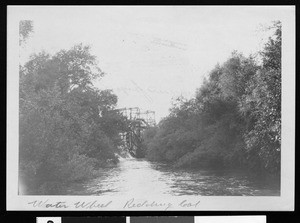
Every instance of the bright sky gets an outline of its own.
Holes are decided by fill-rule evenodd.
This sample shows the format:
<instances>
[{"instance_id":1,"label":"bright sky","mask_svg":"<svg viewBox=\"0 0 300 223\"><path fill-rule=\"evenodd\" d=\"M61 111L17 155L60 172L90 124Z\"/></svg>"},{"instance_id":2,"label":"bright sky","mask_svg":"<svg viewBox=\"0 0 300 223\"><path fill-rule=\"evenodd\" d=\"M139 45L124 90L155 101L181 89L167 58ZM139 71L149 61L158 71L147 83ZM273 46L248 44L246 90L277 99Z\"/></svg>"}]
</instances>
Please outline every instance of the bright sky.
<instances>
[{"instance_id":1,"label":"bright sky","mask_svg":"<svg viewBox=\"0 0 300 223\"><path fill-rule=\"evenodd\" d=\"M78 43L91 45L91 52L97 56L100 68L107 74L104 78L95 82L95 86L104 89L112 89L119 98L118 107L139 107L144 110L154 110L156 114L156 121L167 115L172 99L182 95L188 98L193 96L196 89L200 87L204 76L218 63L224 62L230 55L233 50L237 50L247 56L251 53L255 53L261 48L266 36L259 29L260 25L269 25L271 21L278 20L290 9L281 7L206 7L200 6L186 7L97 7L12 7L8 14L16 13L21 19L34 21L34 33L21 54L26 55L44 50L53 54L61 49L67 49Z\"/></svg>"}]
</instances>

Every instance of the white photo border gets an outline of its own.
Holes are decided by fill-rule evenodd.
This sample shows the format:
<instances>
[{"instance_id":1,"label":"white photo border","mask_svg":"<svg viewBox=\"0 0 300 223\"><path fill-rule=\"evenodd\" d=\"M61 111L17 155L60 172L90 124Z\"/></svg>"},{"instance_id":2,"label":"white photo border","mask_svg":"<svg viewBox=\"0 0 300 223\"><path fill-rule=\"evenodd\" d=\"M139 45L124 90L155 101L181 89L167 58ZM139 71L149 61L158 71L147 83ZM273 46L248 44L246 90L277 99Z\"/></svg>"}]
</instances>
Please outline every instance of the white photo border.
<instances>
[{"instance_id":1,"label":"white photo border","mask_svg":"<svg viewBox=\"0 0 300 223\"><path fill-rule=\"evenodd\" d=\"M295 169L295 57L295 6L242 6L245 7L271 7L281 7L283 12L281 16L282 28L282 143L281 166L281 191L280 196L255 196L251 197L235 196L179 196L166 200L163 196L159 197L139 197L135 198L129 197L97 196L30 196L18 195L18 157L19 135L19 103L18 99L19 91L19 68L18 64L19 52L19 21L25 19L30 19L30 14L26 9L23 14L21 8L28 9L29 6L8 6L7 9L7 149L7 168L6 172L7 192L6 196L7 200L7 210L30 211L143 211L225 211L294 211ZM132 199L138 204L134 207L126 208L125 204ZM91 209L88 204L84 207L76 207L76 202L90 203ZM180 203L185 201L191 205L183 207ZM189 6L192 7L222 7L220 6ZM149 205L156 201L156 205ZM67 6L70 7L83 7L81 6ZM144 205L146 200L148 205Z\"/></svg>"}]
</instances>

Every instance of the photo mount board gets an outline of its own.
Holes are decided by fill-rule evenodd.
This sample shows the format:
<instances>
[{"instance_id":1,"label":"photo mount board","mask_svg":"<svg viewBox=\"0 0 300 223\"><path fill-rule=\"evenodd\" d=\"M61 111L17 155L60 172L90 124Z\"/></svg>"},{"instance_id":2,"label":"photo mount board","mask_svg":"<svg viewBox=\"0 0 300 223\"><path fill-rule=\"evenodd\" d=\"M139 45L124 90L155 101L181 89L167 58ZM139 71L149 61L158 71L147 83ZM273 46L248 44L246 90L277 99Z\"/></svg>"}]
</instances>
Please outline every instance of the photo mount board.
<instances>
[{"instance_id":1,"label":"photo mount board","mask_svg":"<svg viewBox=\"0 0 300 223\"><path fill-rule=\"evenodd\" d=\"M19 133L18 124L18 102L19 82L18 78L19 74L18 58L19 46L19 21L31 15L27 13L24 15L18 13L18 6L9 6L7 12L8 23L7 32L7 112L7 155L6 159L7 163L7 210L46 211L205 211L294 211L295 153L295 7L291 6L281 6L286 13L282 13L282 37L283 41L282 50L282 130L281 183L281 189L280 196L249 196L245 197L239 196L175 196L171 198L162 196L157 197L148 195L137 197L117 196L119 197L107 196L30 196L18 195L18 152L18 137Z\"/></svg>"}]
</instances>

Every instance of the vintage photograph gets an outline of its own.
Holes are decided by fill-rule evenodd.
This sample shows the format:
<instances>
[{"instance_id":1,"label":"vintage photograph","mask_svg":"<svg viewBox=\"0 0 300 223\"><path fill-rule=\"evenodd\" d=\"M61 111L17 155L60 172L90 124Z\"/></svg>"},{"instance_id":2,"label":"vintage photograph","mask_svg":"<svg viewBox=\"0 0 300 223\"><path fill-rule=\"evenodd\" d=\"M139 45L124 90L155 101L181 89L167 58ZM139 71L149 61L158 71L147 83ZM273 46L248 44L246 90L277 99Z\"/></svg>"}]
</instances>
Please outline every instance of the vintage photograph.
<instances>
[{"instance_id":1,"label":"vintage photograph","mask_svg":"<svg viewBox=\"0 0 300 223\"><path fill-rule=\"evenodd\" d=\"M14 58L18 65L18 105L18 148L16 153L18 181L18 196L108 196L116 198L120 196L131 198L123 207L138 207L134 199L140 197L163 197L169 199L182 196L200 197L207 196L223 196L280 197L282 173L282 79L282 51L285 22L281 18L294 12L293 7L257 7L153 6L81 6L29 6L25 7L11 7L7 14L17 17L18 33L14 32L18 41L18 58ZM183 204L187 206L197 207L198 203ZM139 206L152 205L147 201Z\"/></svg>"}]
</instances>

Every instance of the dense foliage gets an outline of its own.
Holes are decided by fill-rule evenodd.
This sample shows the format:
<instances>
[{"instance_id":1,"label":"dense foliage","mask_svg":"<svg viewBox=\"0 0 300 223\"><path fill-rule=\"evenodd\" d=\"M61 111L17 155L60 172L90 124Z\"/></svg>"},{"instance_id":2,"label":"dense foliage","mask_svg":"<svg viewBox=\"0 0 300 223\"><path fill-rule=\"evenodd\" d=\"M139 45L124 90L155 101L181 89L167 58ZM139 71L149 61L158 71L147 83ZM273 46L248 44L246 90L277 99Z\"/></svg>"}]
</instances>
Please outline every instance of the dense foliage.
<instances>
[{"instance_id":1,"label":"dense foliage","mask_svg":"<svg viewBox=\"0 0 300 223\"><path fill-rule=\"evenodd\" d=\"M32 56L24 66L20 66L19 117L19 157L20 179L24 186L31 189L23 193L40 194L52 194L59 193L67 183L88 179L94 175L97 168L111 162L117 162L116 154L118 145L122 144L118 133L124 128L124 118L116 112L111 111L116 107L117 97L109 90L100 90L95 88L92 83L93 79L103 77L103 73L99 68L95 57L89 53L89 47L79 44L68 50L62 50L52 56L44 52Z\"/></svg>"},{"instance_id":2,"label":"dense foliage","mask_svg":"<svg viewBox=\"0 0 300 223\"><path fill-rule=\"evenodd\" d=\"M274 35L270 37L263 50L260 54L262 62L258 63L257 58L247 57L234 51L231 56L224 64L216 66L210 73L208 77L197 91L195 97L189 100L179 97L174 103L169 115L159 123L158 127L147 130L144 135L146 147L146 157L151 160L170 162L175 166L202 167L241 167L251 169L256 172L266 172L279 173L280 169L281 139L281 23L276 21L270 29L274 30Z\"/></svg>"},{"instance_id":3,"label":"dense foliage","mask_svg":"<svg viewBox=\"0 0 300 223\"><path fill-rule=\"evenodd\" d=\"M21 20L19 24L19 44L20 46L24 46L24 43L26 43L26 41L31 33L33 32L33 21L29 20Z\"/></svg>"}]
</instances>

